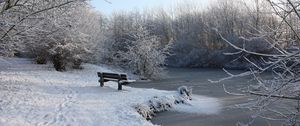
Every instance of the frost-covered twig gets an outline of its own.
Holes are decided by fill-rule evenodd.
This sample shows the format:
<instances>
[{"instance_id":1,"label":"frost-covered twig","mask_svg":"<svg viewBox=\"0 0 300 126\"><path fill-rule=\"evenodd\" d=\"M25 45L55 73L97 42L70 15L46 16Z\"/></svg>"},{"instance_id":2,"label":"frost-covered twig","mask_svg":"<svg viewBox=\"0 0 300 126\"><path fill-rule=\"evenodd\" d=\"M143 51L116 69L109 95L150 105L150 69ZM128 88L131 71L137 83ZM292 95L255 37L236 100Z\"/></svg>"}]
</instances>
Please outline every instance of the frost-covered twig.
<instances>
[{"instance_id":1,"label":"frost-covered twig","mask_svg":"<svg viewBox=\"0 0 300 126\"><path fill-rule=\"evenodd\" d=\"M222 34L216 29L214 29L218 34L221 38L223 40L232 47L238 50L242 51L246 53L260 56L273 57L283 57L287 55L281 54L282 55L276 54L266 54L262 53L254 52L247 50L244 48L239 47L226 39L227 38L224 38Z\"/></svg>"},{"instance_id":2,"label":"frost-covered twig","mask_svg":"<svg viewBox=\"0 0 300 126\"><path fill-rule=\"evenodd\" d=\"M235 78L247 76L254 74L253 73L249 71L238 74L233 74L228 71L227 70L223 68L223 71L228 75L230 76L223 78L222 78L218 80L214 80L208 79L209 82L214 83L219 83L223 81ZM257 73L256 71L255 73Z\"/></svg>"},{"instance_id":3,"label":"frost-covered twig","mask_svg":"<svg viewBox=\"0 0 300 126\"><path fill-rule=\"evenodd\" d=\"M225 86L225 84L223 84L223 90L228 94L238 96L245 96L245 94L234 93L227 90Z\"/></svg>"},{"instance_id":4,"label":"frost-covered twig","mask_svg":"<svg viewBox=\"0 0 300 126\"><path fill-rule=\"evenodd\" d=\"M280 98L285 99L296 100L300 100L300 97L296 96L291 96L277 95L272 95L255 92L251 91L249 93L252 95L262 96L267 97Z\"/></svg>"}]
</instances>

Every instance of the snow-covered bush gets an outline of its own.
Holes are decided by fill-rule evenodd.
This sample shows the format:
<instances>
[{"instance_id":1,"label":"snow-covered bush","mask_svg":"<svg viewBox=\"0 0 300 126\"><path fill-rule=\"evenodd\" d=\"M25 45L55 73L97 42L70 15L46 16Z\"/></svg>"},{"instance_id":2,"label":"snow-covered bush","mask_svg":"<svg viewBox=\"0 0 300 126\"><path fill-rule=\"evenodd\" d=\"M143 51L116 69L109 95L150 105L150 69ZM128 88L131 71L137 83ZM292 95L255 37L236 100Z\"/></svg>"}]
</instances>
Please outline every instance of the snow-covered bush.
<instances>
[{"instance_id":1,"label":"snow-covered bush","mask_svg":"<svg viewBox=\"0 0 300 126\"><path fill-rule=\"evenodd\" d=\"M148 120L152 119L155 115L154 111L152 111L150 107L146 104L138 104L135 108L137 112L141 115L146 119Z\"/></svg>"},{"instance_id":2,"label":"snow-covered bush","mask_svg":"<svg viewBox=\"0 0 300 126\"><path fill-rule=\"evenodd\" d=\"M189 104L189 101L192 100L192 96L191 98L192 93L192 89L185 86L182 86L178 88L178 95L170 96L155 96L152 98L147 102L142 104L138 104L135 108L138 113L148 120L152 119L155 115L155 113L171 110L174 105L179 104Z\"/></svg>"},{"instance_id":3,"label":"snow-covered bush","mask_svg":"<svg viewBox=\"0 0 300 126\"><path fill-rule=\"evenodd\" d=\"M158 36L151 34L149 30L147 30L144 26L138 25L136 31L131 32L129 35L132 39L127 39L127 44L125 48L125 50L120 50L118 53L119 62L123 64L124 65L128 65L130 69L134 69L132 70L137 74L142 76L143 77L153 79L157 79L161 77L164 73L164 68L167 56L169 55L169 50L171 46L171 43L166 45L164 45L160 42L160 38Z\"/></svg>"},{"instance_id":4,"label":"snow-covered bush","mask_svg":"<svg viewBox=\"0 0 300 126\"><path fill-rule=\"evenodd\" d=\"M171 109L171 108L175 102L173 101L175 101L174 97L170 97L164 96L158 97L156 96L150 99L148 105L149 103L150 110L151 110L156 113L166 111L170 109Z\"/></svg>"},{"instance_id":5,"label":"snow-covered bush","mask_svg":"<svg viewBox=\"0 0 300 126\"><path fill-rule=\"evenodd\" d=\"M83 55L85 52L86 51L79 46L71 43L67 43L69 44L61 45L57 45L53 48L50 51L50 55L51 53L53 63L56 70L59 71L65 71L66 69L66 67L80 68L81 63L83 58L79 55Z\"/></svg>"},{"instance_id":6,"label":"snow-covered bush","mask_svg":"<svg viewBox=\"0 0 300 126\"><path fill-rule=\"evenodd\" d=\"M190 86L189 88L186 86L182 86L178 88L178 93L180 94L180 98L181 96L182 98L192 100L191 94L192 96L192 89Z\"/></svg>"}]
</instances>

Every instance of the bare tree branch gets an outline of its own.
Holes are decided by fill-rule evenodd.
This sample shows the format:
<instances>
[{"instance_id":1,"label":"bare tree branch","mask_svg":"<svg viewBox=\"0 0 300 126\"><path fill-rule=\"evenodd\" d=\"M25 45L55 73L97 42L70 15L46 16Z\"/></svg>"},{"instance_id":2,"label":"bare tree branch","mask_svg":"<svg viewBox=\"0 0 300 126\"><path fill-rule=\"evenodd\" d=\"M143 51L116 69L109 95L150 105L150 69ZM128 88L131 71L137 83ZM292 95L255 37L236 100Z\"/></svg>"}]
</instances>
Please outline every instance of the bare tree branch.
<instances>
[{"instance_id":1,"label":"bare tree branch","mask_svg":"<svg viewBox=\"0 0 300 126\"><path fill-rule=\"evenodd\" d=\"M27 15L22 18L15 24L8 29L0 39L1 40L9 34L9 32L13 30L14 28L15 27L20 23L22 22L31 16L41 13L45 11L46 11L57 8L64 6L71 3L76 2L74 1L69 1L65 2L61 4L57 5L47 8L39 10Z\"/></svg>"},{"instance_id":2,"label":"bare tree branch","mask_svg":"<svg viewBox=\"0 0 300 126\"><path fill-rule=\"evenodd\" d=\"M300 100L300 97L298 96L293 96L295 97L291 96L277 95L272 95L260 93L250 91L249 93L252 95L263 96L267 97L280 98L285 99L296 100Z\"/></svg>"}]
</instances>

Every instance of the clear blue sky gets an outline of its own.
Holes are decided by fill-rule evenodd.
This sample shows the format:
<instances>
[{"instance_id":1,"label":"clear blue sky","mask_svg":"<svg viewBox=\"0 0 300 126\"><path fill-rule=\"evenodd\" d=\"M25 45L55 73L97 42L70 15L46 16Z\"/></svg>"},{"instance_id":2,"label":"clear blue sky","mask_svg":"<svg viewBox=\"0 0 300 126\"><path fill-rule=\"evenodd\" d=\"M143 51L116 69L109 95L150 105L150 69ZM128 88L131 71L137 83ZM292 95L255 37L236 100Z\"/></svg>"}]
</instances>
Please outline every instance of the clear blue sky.
<instances>
[{"instance_id":1,"label":"clear blue sky","mask_svg":"<svg viewBox=\"0 0 300 126\"><path fill-rule=\"evenodd\" d=\"M105 14L110 14L114 11L131 10L136 8L141 10L144 8L153 8L160 7L167 8L172 6L179 2L186 1L198 2L198 3L202 5L202 7L207 6L210 1L213 1L211 0L91 0L91 5L101 12ZM106 2L107 1L109 2Z\"/></svg>"}]
</instances>

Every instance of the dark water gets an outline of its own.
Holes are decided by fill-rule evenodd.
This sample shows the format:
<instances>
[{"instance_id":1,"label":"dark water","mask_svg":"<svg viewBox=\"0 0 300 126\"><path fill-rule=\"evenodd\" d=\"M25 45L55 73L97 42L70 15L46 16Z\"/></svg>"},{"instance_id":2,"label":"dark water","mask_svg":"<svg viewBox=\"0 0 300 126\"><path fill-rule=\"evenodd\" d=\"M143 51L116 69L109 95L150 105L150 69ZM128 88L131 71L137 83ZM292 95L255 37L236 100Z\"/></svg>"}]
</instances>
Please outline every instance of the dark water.
<instances>
[{"instance_id":1,"label":"dark water","mask_svg":"<svg viewBox=\"0 0 300 126\"><path fill-rule=\"evenodd\" d=\"M238 122L242 122L247 123L252 119L251 116L253 113L247 109L239 109L233 106L237 105L235 104L245 103L253 99L253 97L247 96L235 96L227 94L224 90L223 85L224 84L227 90L236 93L241 92L238 89L245 87L250 84L256 83L251 76L227 80L220 83L210 83L207 79L216 80L222 78L227 77L226 73L220 69L202 69L170 68L166 78L158 81L144 82L139 82L129 85L131 86L141 88L152 88L166 90L176 90L180 86L184 85L193 87L193 94L202 95L217 98L220 102L222 104L222 108L220 113L213 115L190 114L186 113L170 112L166 112L158 114L152 121L154 124L158 124L164 126L235 126ZM265 126L270 124L276 126L281 124L278 122L269 122L263 119L256 119L252 125L255 126ZM234 74L245 72L243 71L235 70L229 72L236 73Z\"/></svg>"}]
</instances>

